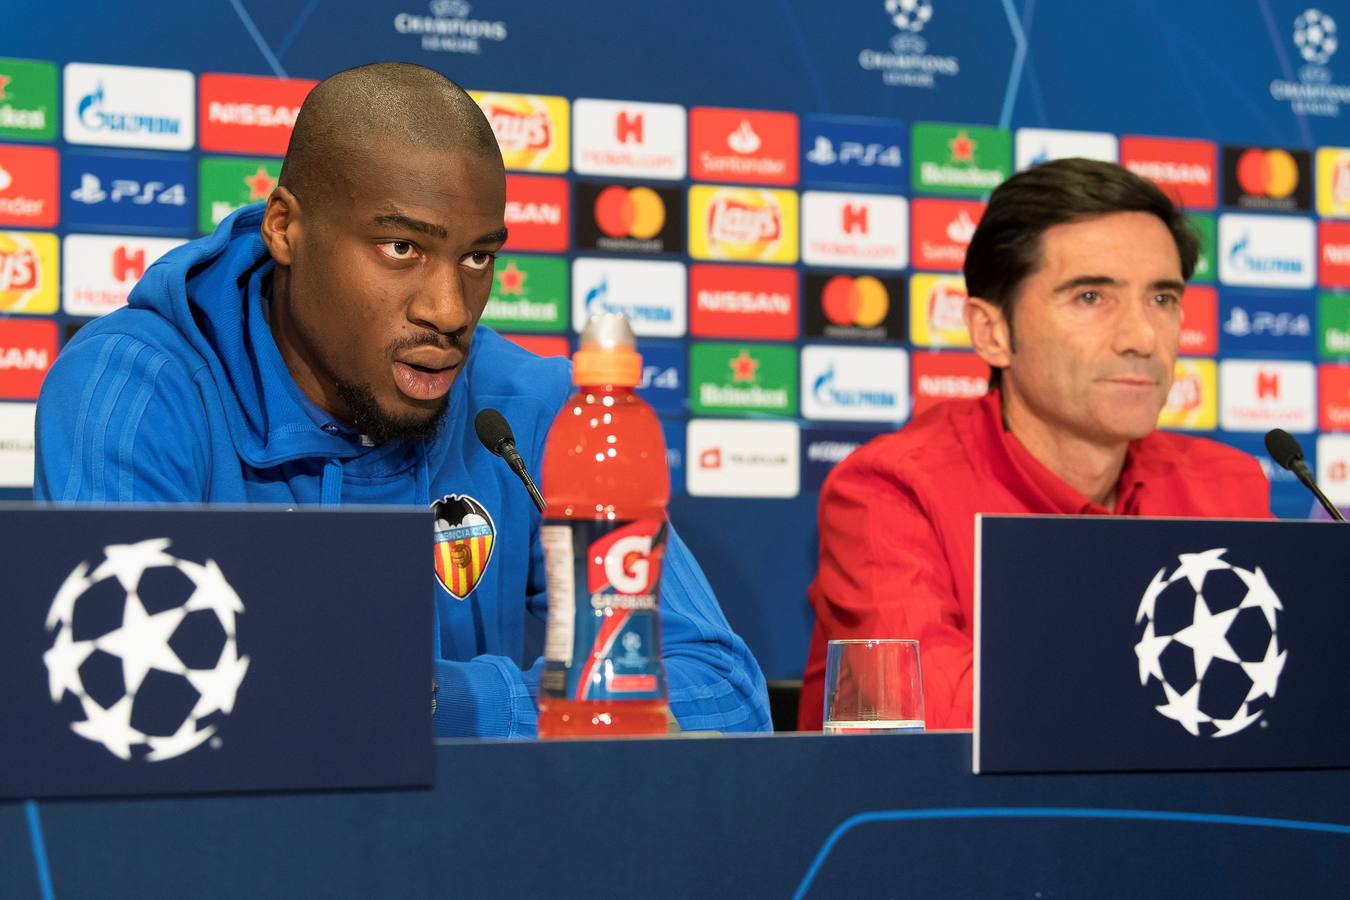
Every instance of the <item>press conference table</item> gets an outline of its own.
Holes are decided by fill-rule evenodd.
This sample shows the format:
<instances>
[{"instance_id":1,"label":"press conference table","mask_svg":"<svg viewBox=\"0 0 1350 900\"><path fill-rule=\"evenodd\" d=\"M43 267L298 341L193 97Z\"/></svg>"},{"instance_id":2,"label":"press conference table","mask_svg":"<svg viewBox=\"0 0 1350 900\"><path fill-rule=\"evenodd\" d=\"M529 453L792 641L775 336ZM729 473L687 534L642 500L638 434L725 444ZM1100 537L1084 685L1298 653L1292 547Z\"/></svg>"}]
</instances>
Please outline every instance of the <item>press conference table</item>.
<instances>
[{"instance_id":1,"label":"press conference table","mask_svg":"<svg viewBox=\"0 0 1350 900\"><path fill-rule=\"evenodd\" d=\"M1350 893L1350 771L994 776L971 776L969 733L901 736L784 735L554 743L441 742L437 748L437 784L433 790L248 795L0 804L0 898L43 897L41 854L35 854L32 821L38 819L52 892L58 897L452 896L1079 897L1323 897Z\"/></svg>"}]
</instances>

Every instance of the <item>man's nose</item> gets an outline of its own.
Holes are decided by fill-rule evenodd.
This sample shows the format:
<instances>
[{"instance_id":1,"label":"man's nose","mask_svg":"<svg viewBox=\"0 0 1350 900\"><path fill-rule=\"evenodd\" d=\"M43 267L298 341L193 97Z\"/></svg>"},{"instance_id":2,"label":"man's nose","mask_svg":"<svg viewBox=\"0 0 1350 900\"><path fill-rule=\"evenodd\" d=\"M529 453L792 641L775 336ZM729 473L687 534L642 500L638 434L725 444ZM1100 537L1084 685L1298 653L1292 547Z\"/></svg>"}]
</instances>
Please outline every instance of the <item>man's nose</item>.
<instances>
[{"instance_id":1,"label":"man's nose","mask_svg":"<svg viewBox=\"0 0 1350 900\"><path fill-rule=\"evenodd\" d=\"M1115 322L1114 349L1118 354L1131 353L1142 356L1151 356L1156 351L1158 341L1157 324L1154 319L1151 299L1142 302L1132 301L1121 304L1120 310Z\"/></svg>"},{"instance_id":2,"label":"man's nose","mask_svg":"<svg viewBox=\"0 0 1350 900\"><path fill-rule=\"evenodd\" d=\"M457 265L439 265L429 276L411 302L408 312L409 318L413 323L443 334L453 334L465 328L470 322L470 312Z\"/></svg>"}]
</instances>

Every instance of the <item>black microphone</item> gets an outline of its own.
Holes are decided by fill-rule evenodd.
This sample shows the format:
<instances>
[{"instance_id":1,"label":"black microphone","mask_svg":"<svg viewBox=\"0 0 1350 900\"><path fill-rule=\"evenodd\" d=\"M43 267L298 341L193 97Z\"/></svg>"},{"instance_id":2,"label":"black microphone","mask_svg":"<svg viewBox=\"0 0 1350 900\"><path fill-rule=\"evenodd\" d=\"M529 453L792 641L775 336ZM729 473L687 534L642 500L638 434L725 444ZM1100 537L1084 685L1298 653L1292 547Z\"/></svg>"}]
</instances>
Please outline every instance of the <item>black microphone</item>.
<instances>
[{"instance_id":1,"label":"black microphone","mask_svg":"<svg viewBox=\"0 0 1350 900\"><path fill-rule=\"evenodd\" d=\"M544 500L528 471L526 465L516 447L513 433L511 428L503 415L495 409L485 408L478 413L475 420L476 433L482 443L491 453L504 459L521 480L539 511L543 513L545 506Z\"/></svg>"},{"instance_id":2,"label":"black microphone","mask_svg":"<svg viewBox=\"0 0 1350 900\"><path fill-rule=\"evenodd\" d=\"M1283 468L1294 473L1297 477L1312 493L1333 518L1338 521L1346 520L1335 505L1331 503L1318 486L1305 461L1301 447L1296 439L1285 430L1276 428L1265 434L1265 446L1272 459Z\"/></svg>"}]
</instances>

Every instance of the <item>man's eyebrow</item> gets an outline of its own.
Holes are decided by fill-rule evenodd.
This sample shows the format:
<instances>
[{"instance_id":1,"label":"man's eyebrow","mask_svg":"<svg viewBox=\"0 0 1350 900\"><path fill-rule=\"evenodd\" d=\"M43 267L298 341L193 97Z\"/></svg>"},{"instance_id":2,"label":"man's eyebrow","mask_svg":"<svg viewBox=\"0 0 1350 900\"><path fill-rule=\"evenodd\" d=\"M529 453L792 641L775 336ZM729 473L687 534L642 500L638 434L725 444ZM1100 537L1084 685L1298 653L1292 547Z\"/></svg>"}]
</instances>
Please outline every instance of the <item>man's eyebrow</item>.
<instances>
[{"instance_id":1,"label":"man's eyebrow","mask_svg":"<svg viewBox=\"0 0 1350 900\"><path fill-rule=\"evenodd\" d=\"M1084 275L1073 278L1058 285L1052 290L1055 294L1083 287L1102 286L1120 286L1121 282L1109 276L1101 275Z\"/></svg>"},{"instance_id":2,"label":"man's eyebrow","mask_svg":"<svg viewBox=\"0 0 1350 900\"><path fill-rule=\"evenodd\" d=\"M444 238L448 235L446 229L442 226L412 218L398 213L386 213L375 216L372 220L373 224L387 227L402 228L435 237Z\"/></svg>"},{"instance_id":3,"label":"man's eyebrow","mask_svg":"<svg viewBox=\"0 0 1350 900\"><path fill-rule=\"evenodd\" d=\"M1183 293L1185 289L1185 283L1175 279L1161 279L1150 283L1149 290L1169 290L1178 293Z\"/></svg>"},{"instance_id":4,"label":"man's eyebrow","mask_svg":"<svg viewBox=\"0 0 1350 900\"><path fill-rule=\"evenodd\" d=\"M505 243L508 235L508 229L505 227L478 237L473 243L476 244L488 244Z\"/></svg>"}]
</instances>

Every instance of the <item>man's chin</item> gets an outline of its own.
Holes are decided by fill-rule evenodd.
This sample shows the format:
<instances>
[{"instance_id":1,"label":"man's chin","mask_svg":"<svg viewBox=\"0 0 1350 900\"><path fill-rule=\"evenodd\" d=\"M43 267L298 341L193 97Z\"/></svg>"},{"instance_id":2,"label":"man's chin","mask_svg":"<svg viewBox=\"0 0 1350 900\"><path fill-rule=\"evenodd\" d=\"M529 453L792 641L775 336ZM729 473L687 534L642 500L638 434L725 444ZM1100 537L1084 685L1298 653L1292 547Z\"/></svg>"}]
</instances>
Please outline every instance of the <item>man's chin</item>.
<instances>
[{"instance_id":1,"label":"man's chin","mask_svg":"<svg viewBox=\"0 0 1350 900\"><path fill-rule=\"evenodd\" d=\"M352 415L354 427L369 441L375 445L411 441L427 442L435 438L449 404L448 395L433 400L421 401L401 396L393 403L379 401L369 388L340 385L339 390Z\"/></svg>"}]
</instances>

